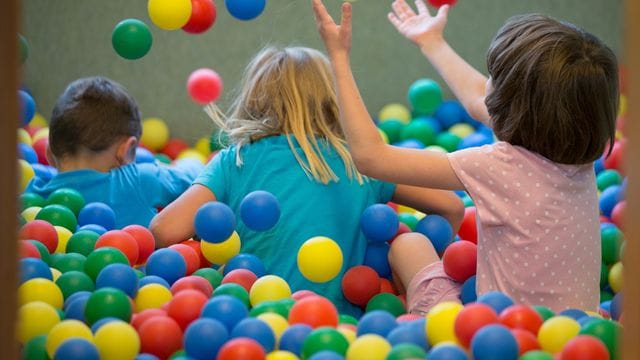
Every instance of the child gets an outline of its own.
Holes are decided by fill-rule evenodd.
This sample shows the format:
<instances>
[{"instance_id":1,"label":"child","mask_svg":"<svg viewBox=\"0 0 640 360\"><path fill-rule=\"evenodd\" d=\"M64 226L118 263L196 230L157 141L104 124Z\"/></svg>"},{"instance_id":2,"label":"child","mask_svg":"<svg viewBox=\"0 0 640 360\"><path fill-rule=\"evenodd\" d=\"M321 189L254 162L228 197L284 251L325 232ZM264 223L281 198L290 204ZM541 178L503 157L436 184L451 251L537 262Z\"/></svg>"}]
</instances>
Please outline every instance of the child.
<instances>
[{"instance_id":1,"label":"child","mask_svg":"<svg viewBox=\"0 0 640 360\"><path fill-rule=\"evenodd\" d=\"M395 185L364 177L357 172L345 143L338 119L336 96L328 59L317 50L301 47L278 49L270 47L257 54L248 66L237 98L232 105L228 120L216 119L233 145L216 155L192 187L155 217L150 226L159 247L186 240L194 234L193 219L198 209L207 202L216 200L228 204L239 218L239 204L248 193L258 190L269 191L279 200L281 211L280 220L273 228L265 232L251 231L240 220L236 227L242 243L241 252L255 254L264 262L267 272L280 276L290 284L292 291L310 289L332 300L340 311L354 314L358 311L343 298L340 285L342 275L346 269L363 263L367 241L360 230L359 219L363 211L372 204L393 201L413 207L424 212L436 212L446 217L457 230L464 212L460 199L452 192ZM343 253L344 262L341 273L328 283L316 284L305 279L296 267L296 252L305 241L314 236L326 236L337 242Z\"/></svg>"},{"instance_id":2,"label":"child","mask_svg":"<svg viewBox=\"0 0 640 360\"><path fill-rule=\"evenodd\" d=\"M319 30L330 56L337 83L340 120L357 167L364 174L388 181L442 189L465 189L477 206L478 239L477 292L481 294L494 290L502 291L518 302L549 307L556 311L573 308L595 311L599 303L600 247L597 195L593 163L613 143L618 96L617 65L615 55L595 37L573 26L539 15L528 15L511 18L498 32L489 49L487 59L490 78L486 78L457 55L442 38L449 7L443 6L433 18L423 1L417 0L417 14L402 0L393 1L389 19L399 32L416 43L473 117L492 127L499 141L494 144L445 154L389 146L381 142L360 97L349 66L349 52L351 44L351 5L343 4L341 26L336 25L320 0L314 0L313 5ZM440 261L424 238L416 234L407 234L393 242L390 257L392 267L406 288L410 311L425 314L437 301L454 299L459 287L444 274Z\"/></svg>"},{"instance_id":3,"label":"child","mask_svg":"<svg viewBox=\"0 0 640 360\"><path fill-rule=\"evenodd\" d=\"M48 181L35 177L24 191L38 194L46 198L54 191L61 188L72 188L80 192L86 202L102 202L110 206L115 212L117 229L132 224L147 226L157 212L156 207L166 206L188 188L203 167L200 163L182 161L176 169L151 163L135 164L135 152L141 133L140 113L134 100L120 84L103 77L87 77L72 82L57 101L52 113L49 130L49 144L47 155L48 162L57 168L59 173Z\"/></svg>"}]
</instances>

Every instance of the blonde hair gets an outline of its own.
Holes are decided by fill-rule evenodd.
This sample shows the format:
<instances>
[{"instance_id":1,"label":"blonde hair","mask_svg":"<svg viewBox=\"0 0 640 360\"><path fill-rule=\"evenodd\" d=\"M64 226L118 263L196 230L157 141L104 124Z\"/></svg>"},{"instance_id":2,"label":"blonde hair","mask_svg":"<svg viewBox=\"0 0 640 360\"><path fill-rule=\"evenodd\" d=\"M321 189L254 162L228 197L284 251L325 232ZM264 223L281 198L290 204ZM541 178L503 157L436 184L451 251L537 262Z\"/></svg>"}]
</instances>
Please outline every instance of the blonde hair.
<instances>
[{"instance_id":1,"label":"blonde hair","mask_svg":"<svg viewBox=\"0 0 640 360\"><path fill-rule=\"evenodd\" d=\"M324 184L339 180L322 155L321 147L331 145L342 159L349 179L356 178L360 184L364 179L358 172L347 148L343 133L339 123L335 89L328 59L319 51L303 47L289 47L282 49L267 47L258 53L248 65L237 97L230 106L229 113L227 117L211 109L207 111L214 121L228 135L229 143L237 146L236 162L238 166L242 165L240 150L242 146L265 137L277 135L286 135L291 150L300 165L308 176ZM295 148L292 136L296 140L305 156L304 160Z\"/></svg>"}]
</instances>

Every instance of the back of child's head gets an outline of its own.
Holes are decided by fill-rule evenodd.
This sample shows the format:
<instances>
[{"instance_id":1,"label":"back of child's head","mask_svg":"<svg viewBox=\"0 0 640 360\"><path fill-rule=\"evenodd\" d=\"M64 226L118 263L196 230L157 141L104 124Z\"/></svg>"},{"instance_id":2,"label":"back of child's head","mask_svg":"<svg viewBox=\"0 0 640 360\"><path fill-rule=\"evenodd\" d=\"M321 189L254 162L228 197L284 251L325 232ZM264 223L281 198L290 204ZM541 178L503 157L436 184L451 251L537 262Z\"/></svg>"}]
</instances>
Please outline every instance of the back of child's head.
<instances>
[{"instance_id":1,"label":"back of child's head","mask_svg":"<svg viewBox=\"0 0 640 360\"><path fill-rule=\"evenodd\" d=\"M49 146L54 156L59 159L69 156L75 156L81 152L98 153L107 149L121 139L132 136L139 138L141 134L141 124L140 113L134 100L121 85L109 79L102 77L90 77L79 79L70 83L55 104L49 126Z\"/></svg>"},{"instance_id":2,"label":"back of child's head","mask_svg":"<svg viewBox=\"0 0 640 360\"><path fill-rule=\"evenodd\" d=\"M321 147L330 144L341 157L346 168L348 176L362 180L346 147L343 133L338 120L339 115L333 78L328 59L319 51L303 47L289 47L281 49L267 47L258 53L247 66L237 97L232 104L226 121L217 123L227 132L230 142L240 147L262 138L275 135L286 135L290 146L300 165L309 176L325 184L338 179L334 172L322 156ZM304 154L304 159L296 152L292 136L299 145Z\"/></svg>"},{"instance_id":3,"label":"back of child's head","mask_svg":"<svg viewBox=\"0 0 640 360\"><path fill-rule=\"evenodd\" d=\"M596 37L570 24L557 21L546 16L534 14L513 17L499 30L488 51L487 60L492 88L487 95L486 103L497 138L537 153L557 163L570 164L583 164L591 162L600 157L606 149L611 147L615 138L615 125L619 94L617 61L613 52Z\"/></svg>"}]
</instances>

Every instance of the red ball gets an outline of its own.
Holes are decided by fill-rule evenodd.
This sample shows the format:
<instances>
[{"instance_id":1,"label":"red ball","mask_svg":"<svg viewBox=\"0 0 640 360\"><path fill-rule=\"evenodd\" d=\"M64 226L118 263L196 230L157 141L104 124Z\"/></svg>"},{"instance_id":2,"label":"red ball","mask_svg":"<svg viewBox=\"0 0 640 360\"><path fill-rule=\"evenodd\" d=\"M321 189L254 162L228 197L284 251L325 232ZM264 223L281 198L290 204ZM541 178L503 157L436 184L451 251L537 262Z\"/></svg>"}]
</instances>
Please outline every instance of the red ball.
<instances>
[{"instance_id":1,"label":"red ball","mask_svg":"<svg viewBox=\"0 0 640 360\"><path fill-rule=\"evenodd\" d=\"M617 140L614 144L611 152L604 160L604 167L607 169L612 169L616 170L622 174L624 174L624 170L623 163L625 156L626 145L626 141L622 140Z\"/></svg>"},{"instance_id":2,"label":"red ball","mask_svg":"<svg viewBox=\"0 0 640 360\"><path fill-rule=\"evenodd\" d=\"M189 246L184 244L175 244L168 247L177 251L178 251L185 261L186 265L186 275L189 275L199 269L200 259L198 253L193 249Z\"/></svg>"},{"instance_id":3,"label":"red ball","mask_svg":"<svg viewBox=\"0 0 640 360\"><path fill-rule=\"evenodd\" d=\"M154 308L146 309L132 316L131 324L138 332L141 326L148 320L154 317L166 317L167 315L165 310Z\"/></svg>"},{"instance_id":4,"label":"red ball","mask_svg":"<svg viewBox=\"0 0 640 360\"><path fill-rule=\"evenodd\" d=\"M95 245L95 249L106 247L113 247L123 252L127 258L131 266L135 265L138 259L139 253L138 243L132 235L125 231L121 230L110 230L101 235L98 239Z\"/></svg>"},{"instance_id":5,"label":"red ball","mask_svg":"<svg viewBox=\"0 0 640 360\"><path fill-rule=\"evenodd\" d=\"M606 360L610 359L609 353L605 345L598 338L588 335L579 335L566 343L560 354L559 360Z\"/></svg>"},{"instance_id":6,"label":"red ball","mask_svg":"<svg viewBox=\"0 0 640 360\"><path fill-rule=\"evenodd\" d=\"M123 228L122 230L130 234L137 242L139 251L138 258L136 265L144 264L148 258L155 249L155 240L153 234L146 228L140 225L130 225Z\"/></svg>"},{"instance_id":7,"label":"red ball","mask_svg":"<svg viewBox=\"0 0 640 360\"><path fill-rule=\"evenodd\" d=\"M445 273L456 281L462 283L472 276L476 274L477 256L477 246L472 241L461 240L452 243L445 249L442 260Z\"/></svg>"},{"instance_id":8,"label":"red ball","mask_svg":"<svg viewBox=\"0 0 640 360\"><path fill-rule=\"evenodd\" d=\"M520 304L516 304L504 309L500 314L499 319L501 323L511 329L522 329L528 331L534 335L537 335L539 329L544 322L542 318L533 308Z\"/></svg>"},{"instance_id":9,"label":"red ball","mask_svg":"<svg viewBox=\"0 0 640 360\"><path fill-rule=\"evenodd\" d=\"M201 248L200 242L192 239L187 240L181 243L190 247L195 250L199 257L200 261L199 269L200 268L206 268L211 266L211 263L206 259L202 253Z\"/></svg>"},{"instance_id":10,"label":"red ball","mask_svg":"<svg viewBox=\"0 0 640 360\"><path fill-rule=\"evenodd\" d=\"M37 155L38 161L41 164L45 165L49 165L49 163L46 157L47 148L49 143L48 138L40 138L32 144L32 148L33 148Z\"/></svg>"},{"instance_id":11,"label":"red ball","mask_svg":"<svg viewBox=\"0 0 640 360\"><path fill-rule=\"evenodd\" d=\"M417 314L410 313L406 313L408 314L403 314L399 316L396 318L398 322L407 322L424 318L425 317Z\"/></svg>"},{"instance_id":12,"label":"red ball","mask_svg":"<svg viewBox=\"0 0 640 360\"><path fill-rule=\"evenodd\" d=\"M376 271L370 267L363 265L358 265L351 268L345 272L341 283L343 294L348 301L359 306L364 307L372 297L381 292L381 283L380 278Z\"/></svg>"},{"instance_id":13,"label":"red ball","mask_svg":"<svg viewBox=\"0 0 640 360\"><path fill-rule=\"evenodd\" d=\"M175 320L169 317L154 316L143 323L139 330L141 346L141 353L148 353L156 356L162 359L168 359L173 353L182 348L182 338L183 334L181 328Z\"/></svg>"},{"instance_id":14,"label":"red ball","mask_svg":"<svg viewBox=\"0 0 640 360\"><path fill-rule=\"evenodd\" d=\"M244 337L239 337L227 341L220 349L217 356L217 360L264 360L266 356L264 349L258 342L252 339Z\"/></svg>"},{"instance_id":15,"label":"red ball","mask_svg":"<svg viewBox=\"0 0 640 360\"><path fill-rule=\"evenodd\" d=\"M398 237L398 236L402 234L411 232L411 229L405 223L401 222L399 222L398 230L392 239L387 242L390 244Z\"/></svg>"},{"instance_id":16,"label":"red ball","mask_svg":"<svg viewBox=\"0 0 640 360\"><path fill-rule=\"evenodd\" d=\"M36 258L41 259L41 255L36 246L32 243L28 241L24 240L20 240L19 243L19 253L20 258Z\"/></svg>"},{"instance_id":17,"label":"red ball","mask_svg":"<svg viewBox=\"0 0 640 360\"><path fill-rule=\"evenodd\" d=\"M58 235L53 225L46 221L37 219L39 220L32 220L21 227L19 234L19 239L26 240L36 240L44 244L50 253L54 253L58 244Z\"/></svg>"},{"instance_id":18,"label":"red ball","mask_svg":"<svg viewBox=\"0 0 640 360\"><path fill-rule=\"evenodd\" d=\"M519 351L519 357L529 351L542 349L541 348L536 336L530 332L526 330L520 329L512 329L511 332L515 339L518 345Z\"/></svg>"},{"instance_id":19,"label":"red ball","mask_svg":"<svg viewBox=\"0 0 640 360\"><path fill-rule=\"evenodd\" d=\"M215 101L221 93L223 87L221 78L215 71L206 68L202 68L192 72L187 81L187 89L193 101L201 105L205 105Z\"/></svg>"},{"instance_id":20,"label":"red ball","mask_svg":"<svg viewBox=\"0 0 640 360\"><path fill-rule=\"evenodd\" d=\"M192 8L192 13L187 23L182 28L183 31L193 34L199 34L208 30L214 23L216 19L216 7L212 0L191 0Z\"/></svg>"},{"instance_id":21,"label":"red ball","mask_svg":"<svg viewBox=\"0 0 640 360\"><path fill-rule=\"evenodd\" d=\"M172 284L171 289L172 294L176 295L178 293L189 289L196 290L200 292L207 297L210 297L213 292L213 288L210 282L203 277L199 276L187 276L177 280Z\"/></svg>"},{"instance_id":22,"label":"red ball","mask_svg":"<svg viewBox=\"0 0 640 360\"><path fill-rule=\"evenodd\" d=\"M170 139L165 146L160 152L166 155L171 159L174 160L181 152L189 148L188 144L182 140L178 139Z\"/></svg>"},{"instance_id":23,"label":"red ball","mask_svg":"<svg viewBox=\"0 0 640 360\"><path fill-rule=\"evenodd\" d=\"M395 203L390 201L385 204L388 205L390 207L396 212L398 211L398 205Z\"/></svg>"},{"instance_id":24,"label":"red ball","mask_svg":"<svg viewBox=\"0 0 640 360\"><path fill-rule=\"evenodd\" d=\"M289 315L289 324L293 325L299 323L308 325L314 328L325 326L336 327L338 323L338 312L334 304L327 299L321 296L309 296L295 302L291 308Z\"/></svg>"},{"instance_id":25,"label":"red ball","mask_svg":"<svg viewBox=\"0 0 640 360\"><path fill-rule=\"evenodd\" d=\"M175 294L169 303L167 314L176 321L183 331L185 331L187 327L191 322L200 317L200 314L203 307L208 300L208 297L198 290L187 289Z\"/></svg>"},{"instance_id":26,"label":"red ball","mask_svg":"<svg viewBox=\"0 0 640 360\"><path fill-rule=\"evenodd\" d=\"M250 293L251 288L254 283L257 279L257 276L251 271L247 269L239 268L240 269L235 269L227 273L222 279L221 284L234 283L242 286L246 290Z\"/></svg>"},{"instance_id":27,"label":"red ball","mask_svg":"<svg viewBox=\"0 0 640 360\"><path fill-rule=\"evenodd\" d=\"M472 206L465 208L463 219L458 233L461 239L473 242L473 243L477 244L477 232L476 211L476 207Z\"/></svg>"},{"instance_id":28,"label":"red ball","mask_svg":"<svg viewBox=\"0 0 640 360\"><path fill-rule=\"evenodd\" d=\"M302 299L306 297L312 296L316 296L318 295L314 292L309 290L298 290L291 295L291 298L297 301Z\"/></svg>"},{"instance_id":29,"label":"red ball","mask_svg":"<svg viewBox=\"0 0 640 360\"><path fill-rule=\"evenodd\" d=\"M456 336L462 345L466 348L468 348L474 335L478 330L487 325L498 323L498 316L493 308L483 303L472 303L465 306L457 315L454 324L454 331Z\"/></svg>"},{"instance_id":30,"label":"red ball","mask_svg":"<svg viewBox=\"0 0 640 360\"><path fill-rule=\"evenodd\" d=\"M398 292L391 281L385 278L379 278L380 282L380 289L379 293L390 293L398 296Z\"/></svg>"},{"instance_id":31,"label":"red ball","mask_svg":"<svg viewBox=\"0 0 640 360\"><path fill-rule=\"evenodd\" d=\"M439 7L443 5L448 5L453 6L458 1L456 0L428 0L428 2L431 6L435 7Z\"/></svg>"},{"instance_id":32,"label":"red ball","mask_svg":"<svg viewBox=\"0 0 640 360\"><path fill-rule=\"evenodd\" d=\"M624 230L624 220L626 209L626 200L625 202L624 200L619 202L619 203L615 205L611 213L611 219L612 221L616 226L622 230Z\"/></svg>"},{"instance_id":33,"label":"red ball","mask_svg":"<svg viewBox=\"0 0 640 360\"><path fill-rule=\"evenodd\" d=\"M43 127L40 126L32 125L29 125L22 127L27 131L31 138Z\"/></svg>"}]
</instances>

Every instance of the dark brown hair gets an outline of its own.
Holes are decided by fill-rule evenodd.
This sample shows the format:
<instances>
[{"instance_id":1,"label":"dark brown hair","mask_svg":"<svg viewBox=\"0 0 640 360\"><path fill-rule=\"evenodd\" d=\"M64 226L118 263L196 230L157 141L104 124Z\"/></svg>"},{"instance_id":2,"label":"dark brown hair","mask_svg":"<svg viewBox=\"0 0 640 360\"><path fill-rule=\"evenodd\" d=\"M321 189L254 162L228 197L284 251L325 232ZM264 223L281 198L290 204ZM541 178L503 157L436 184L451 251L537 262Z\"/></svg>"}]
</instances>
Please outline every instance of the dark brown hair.
<instances>
[{"instance_id":1,"label":"dark brown hair","mask_svg":"<svg viewBox=\"0 0 640 360\"><path fill-rule=\"evenodd\" d=\"M88 150L92 152L99 152L107 149L121 138L132 136L139 138L141 134L141 115L134 100L121 85L109 79L102 77L89 77L79 79L69 84L56 103L51 116L49 131L49 145L52 152L57 158L76 155L80 150Z\"/></svg>"},{"instance_id":2,"label":"dark brown hair","mask_svg":"<svg viewBox=\"0 0 640 360\"><path fill-rule=\"evenodd\" d=\"M543 15L534 14L511 17L498 32L488 50L487 63L493 89L487 94L486 103L495 133L498 139L533 151L557 163L568 164L584 164L594 161L602 155L606 148L610 150L615 138L615 123L619 100L617 60L613 52L596 37L570 24L557 21Z\"/></svg>"}]
</instances>

